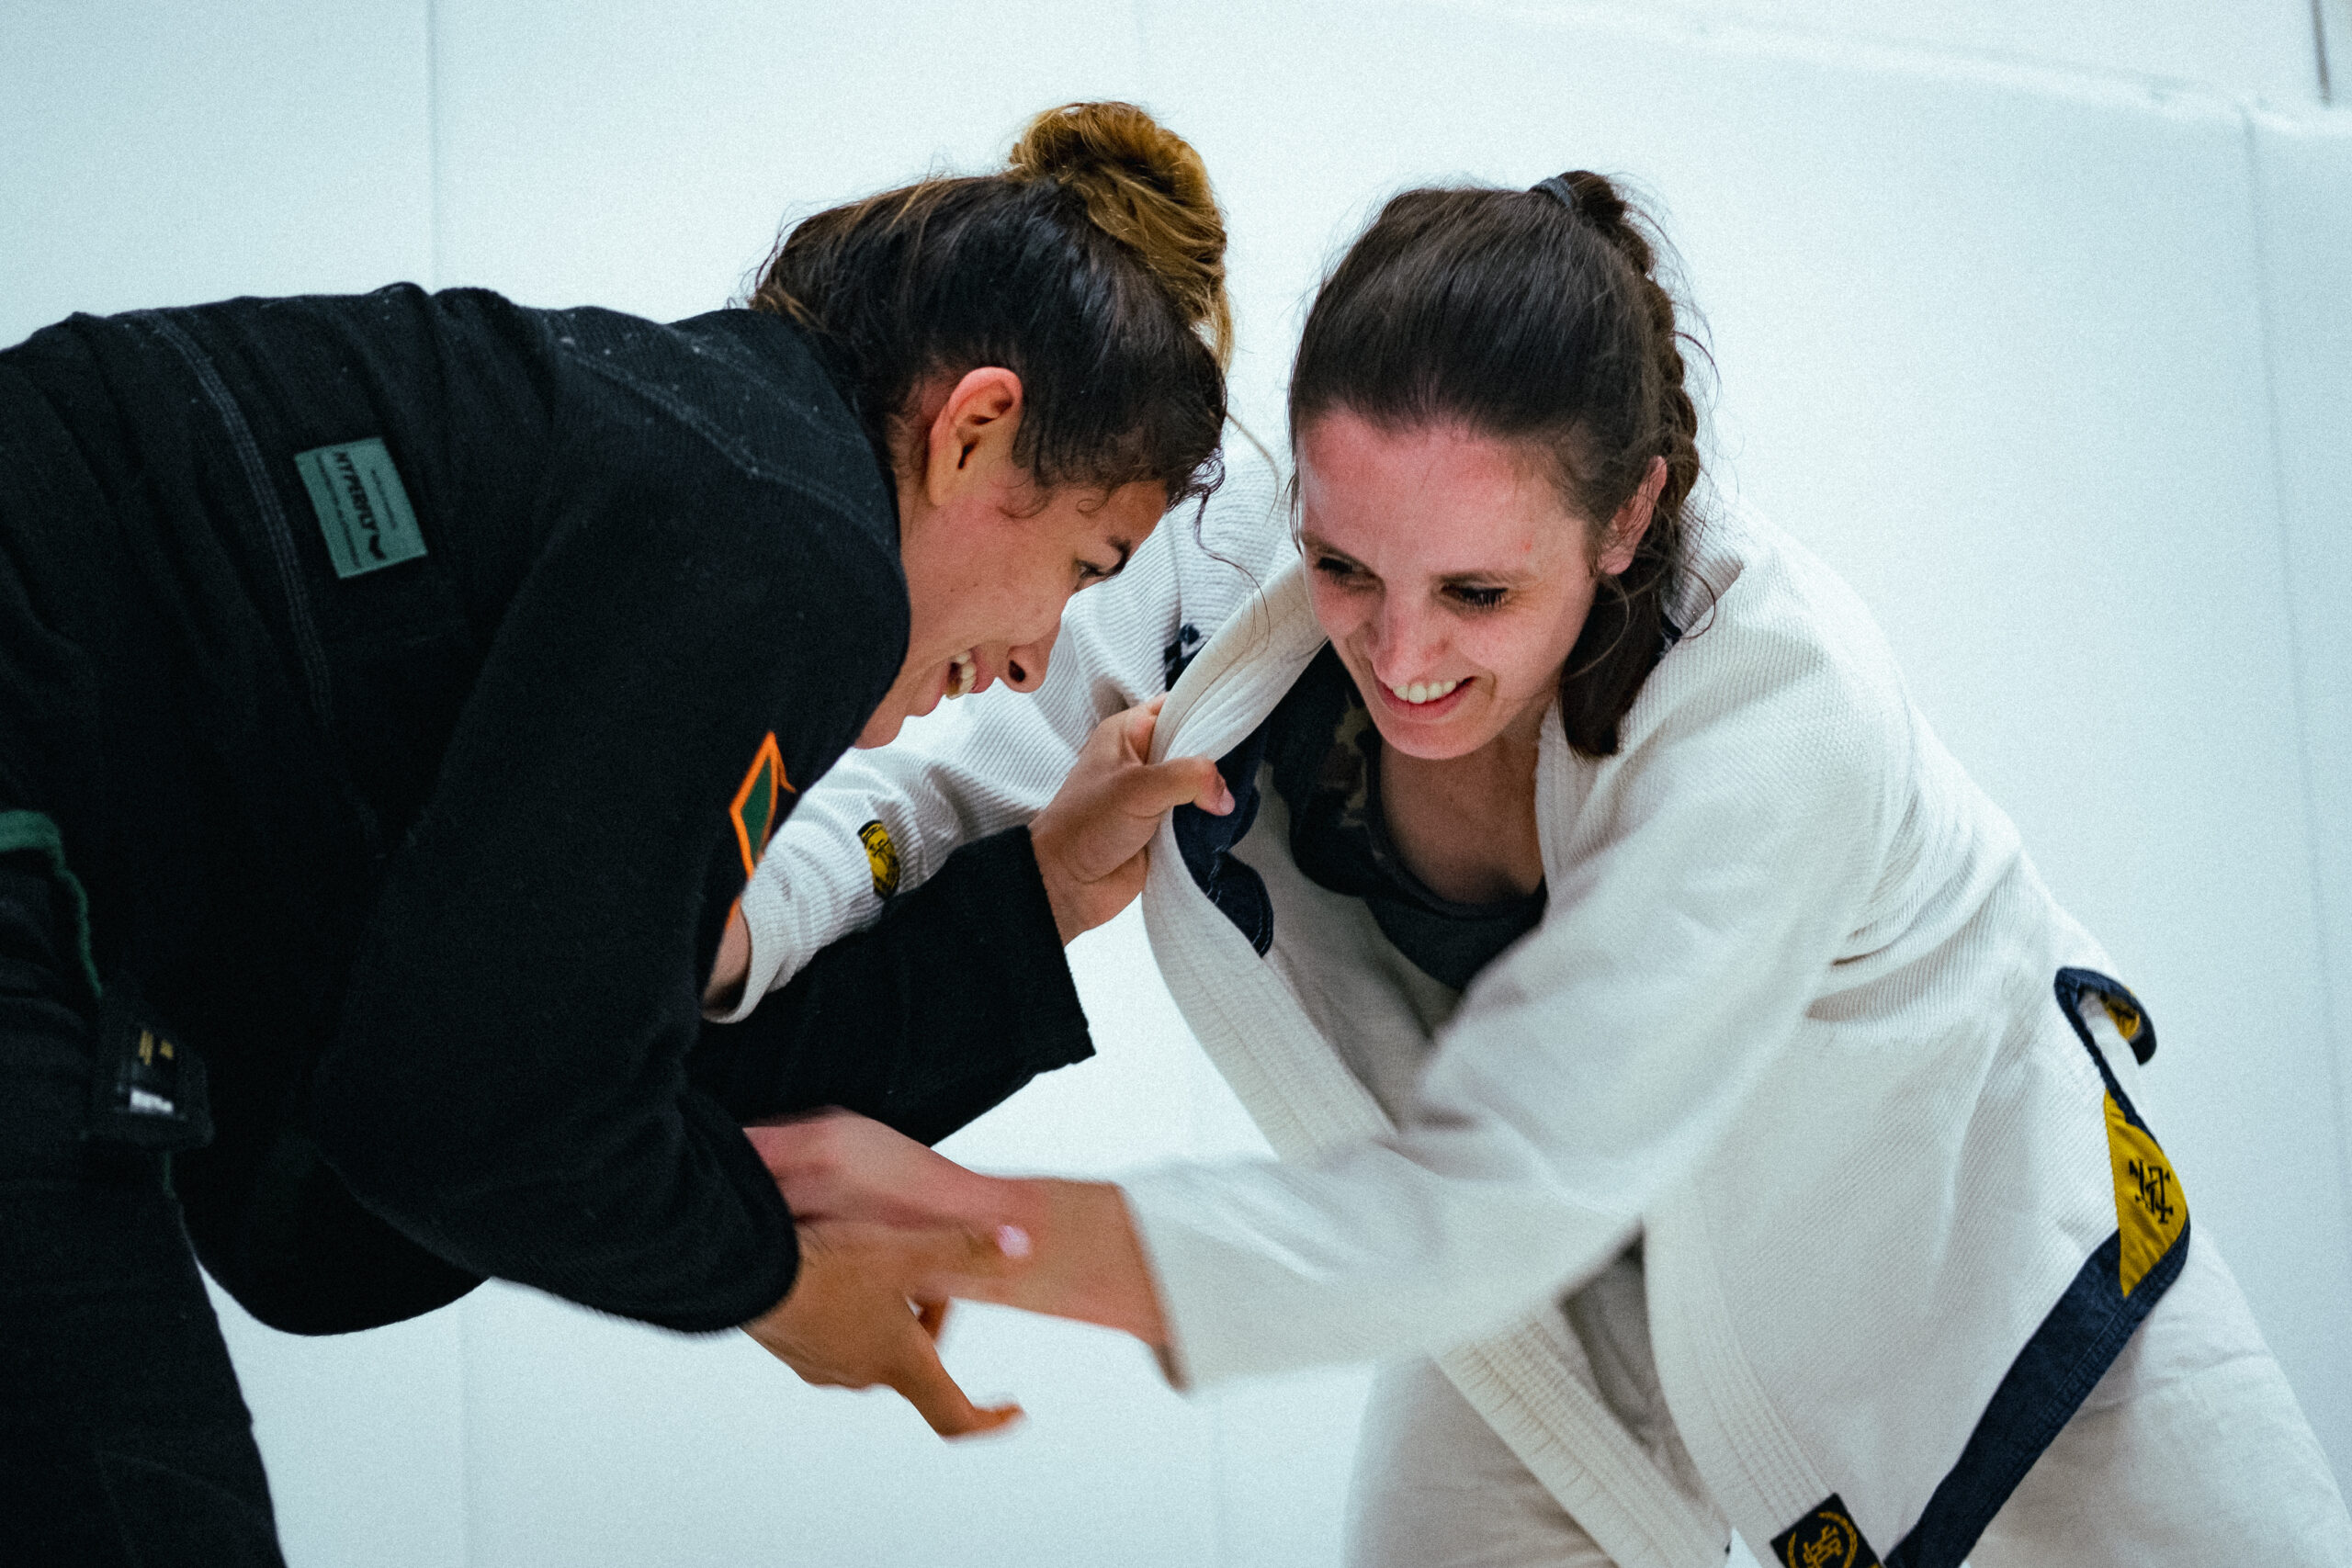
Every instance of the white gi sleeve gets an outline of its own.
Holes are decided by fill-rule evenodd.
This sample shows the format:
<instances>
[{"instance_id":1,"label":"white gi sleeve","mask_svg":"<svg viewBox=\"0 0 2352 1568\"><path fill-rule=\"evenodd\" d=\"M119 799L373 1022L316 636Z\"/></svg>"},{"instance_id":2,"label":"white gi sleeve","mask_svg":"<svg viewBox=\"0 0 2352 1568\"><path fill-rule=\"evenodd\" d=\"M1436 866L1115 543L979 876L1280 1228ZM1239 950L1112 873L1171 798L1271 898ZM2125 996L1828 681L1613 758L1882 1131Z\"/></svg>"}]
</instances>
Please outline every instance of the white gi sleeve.
<instances>
[{"instance_id":1,"label":"white gi sleeve","mask_svg":"<svg viewBox=\"0 0 2352 1568\"><path fill-rule=\"evenodd\" d=\"M717 1021L738 1021L830 942L878 919L888 895L919 886L960 846L1028 820L1050 800L1096 723L1167 689L1175 669L1294 554L1282 475L1265 449L1249 442L1227 446L1227 477L1204 507L1182 506L1165 516L1118 576L1072 598L1039 690L1029 695L1000 686L910 723L891 746L848 754L808 791L764 852L741 900L752 947L745 987L733 1008L708 1014Z\"/></svg>"},{"instance_id":2,"label":"white gi sleeve","mask_svg":"<svg viewBox=\"0 0 2352 1568\"><path fill-rule=\"evenodd\" d=\"M1908 716L1890 674L1843 660L1802 626L1719 626L1687 640L1652 674L1617 757L1596 762L1554 756L1545 827L1550 906L1540 928L1475 979L1454 1018L1438 1033L1413 1106L1395 1134L1309 1161L1169 1167L1123 1184L1172 1330L1172 1359L1191 1382L1450 1348L1511 1321L1579 1283L1623 1249L1654 1196L1708 1152L1736 1109L1785 1048L1866 907L1900 814L1893 804L1908 775Z\"/></svg>"}]
</instances>

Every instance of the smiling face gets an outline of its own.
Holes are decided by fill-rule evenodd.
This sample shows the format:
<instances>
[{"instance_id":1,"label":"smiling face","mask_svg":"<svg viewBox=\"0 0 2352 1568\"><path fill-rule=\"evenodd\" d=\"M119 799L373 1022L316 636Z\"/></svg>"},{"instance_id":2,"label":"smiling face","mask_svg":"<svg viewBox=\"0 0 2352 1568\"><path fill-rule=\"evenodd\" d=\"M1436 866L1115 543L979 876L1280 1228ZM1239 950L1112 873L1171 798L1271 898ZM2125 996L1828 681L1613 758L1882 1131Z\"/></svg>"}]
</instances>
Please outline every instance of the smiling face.
<instances>
[{"instance_id":1,"label":"smiling face","mask_svg":"<svg viewBox=\"0 0 2352 1568\"><path fill-rule=\"evenodd\" d=\"M1022 410L1021 382L1009 370L988 367L927 390L910 423L921 433L899 475L900 555L911 610L908 650L899 676L857 738L859 748L882 746L895 738L906 718L931 713L944 697L982 690L999 682L1029 692L1042 683L1064 605L1073 592L1115 574L1156 525L1167 496L1157 483L1132 483L1114 491L1071 483L1042 495L1012 454Z\"/></svg>"},{"instance_id":2,"label":"smiling face","mask_svg":"<svg viewBox=\"0 0 2352 1568\"><path fill-rule=\"evenodd\" d=\"M1071 485L1049 494L1041 509L1034 491L1020 483L933 515L901 545L912 615L908 655L899 678L857 739L860 747L880 746L894 739L905 718L931 713L943 698L983 690L999 681L1026 693L1042 684L1064 606L1072 593L1115 574L1158 523L1166 497L1157 485L1136 483L1109 493Z\"/></svg>"},{"instance_id":3,"label":"smiling face","mask_svg":"<svg viewBox=\"0 0 2352 1568\"><path fill-rule=\"evenodd\" d=\"M1304 550L1310 572L1315 613L1362 694L1386 744L1410 756L1434 761L1467 756L1506 734L1532 742L1594 600L1599 574L1626 570L1649 512L1640 495L1615 520L1596 562L1591 523L1568 510L1538 450L1450 426L1386 431L1341 408L1318 417L1296 442Z\"/></svg>"}]
</instances>

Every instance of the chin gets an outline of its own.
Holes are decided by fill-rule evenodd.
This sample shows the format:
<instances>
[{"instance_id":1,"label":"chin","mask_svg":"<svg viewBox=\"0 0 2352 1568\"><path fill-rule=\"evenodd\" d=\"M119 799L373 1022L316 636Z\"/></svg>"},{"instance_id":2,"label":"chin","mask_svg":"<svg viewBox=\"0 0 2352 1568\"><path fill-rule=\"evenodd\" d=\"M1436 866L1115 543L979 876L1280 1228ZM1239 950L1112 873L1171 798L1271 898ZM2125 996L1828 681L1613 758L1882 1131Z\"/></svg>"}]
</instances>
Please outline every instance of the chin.
<instances>
[{"instance_id":1,"label":"chin","mask_svg":"<svg viewBox=\"0 0 2352 1568\"><path fill-rule=\"evenodd\" d=\"M1374 714L1374 725L1388 746L1400 752L1423 761L1437 761L1452 760L1476 751L1495 739L1497 731L1482 726L1476 727L1454 724L1425 727L1383 722L1386 716Z\"/></svg>"},{"instance_id":2,"label":"chin","mask_svg":"<svg viewBox=\"0 0 2352 1568\"><path fill-rule=\"evenodd\" d=\"M876 713L868 719L853 744L854 749L867 750L886 746L898 738L905 721L905 715Z\"/></svg>"}]
</instances>

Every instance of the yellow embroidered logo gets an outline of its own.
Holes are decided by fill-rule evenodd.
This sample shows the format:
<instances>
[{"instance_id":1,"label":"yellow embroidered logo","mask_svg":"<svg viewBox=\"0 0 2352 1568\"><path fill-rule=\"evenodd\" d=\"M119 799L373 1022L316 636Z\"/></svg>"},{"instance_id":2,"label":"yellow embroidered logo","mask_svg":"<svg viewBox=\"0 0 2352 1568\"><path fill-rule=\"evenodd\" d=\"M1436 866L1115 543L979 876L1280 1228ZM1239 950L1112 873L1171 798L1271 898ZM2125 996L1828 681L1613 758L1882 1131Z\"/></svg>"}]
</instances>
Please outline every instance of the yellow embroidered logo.
<instances>
[{"instance_id":1,"label":"yellow embroidered logo","mask_svg":"<svg viewBox=\"0 0 2352 1568\"><path fill-rule=\"evenodd\" d=\"M2121 1037L2127 1043L2137 1040L2143 1026L2143 1016L2132 1003L2110 994L2102 994L2098 998Z\"/></svg>"},{"instance_id":2,"label":"yellow embroidered logo","mask_svg":"<svg viewBox=\"0 0 2352 1568\"><path fill-rule=\"evenodd\" d=\"M737 838L747 879L752 875L758 861L782 816L781 800L785 794L796 793L786 778L775 736L771 732L765 736L742 783L730 804L729 815Z\"/></svg>"},{"instance_id":3,"label":"yellow embroidered logo","mask_svg":"<svg viewBox=\"0 0 2352 1568\"><path fill-rule=\"evenodd\" d=\"M874 892L878 898L888 899L898 890L901 874L901 863L894 842L886 826L878 818L866 822L857 832L868 860Z\"/></svg>"},{"instance_id":4,"label":"yellow embroidered logo","mask_svg":"<svg viewBox=\"0 0 2352 1568\"><path fill-rule=\"evenodd\" d=\"M2111 1093L2104 1100L2113 1177L2120 1248L2119 1269L2120 1291L2127 1297L2176 1243L2188 1219L2187 1204L2177 1176L2156 1142L2144 1127L2132 1125Z\"/></svg>"},{"instance_id":5,"label":"yellow embroidered logo","mask_svg":"<svg viewBox=\"0 0 2352 1568\"><path fill-rule=\"evenodd\" d=\"M1855 1524L1838 1495L1834 1494L1771 1542L1774 1562L1785 1568L1880 1568L1880 1561Z\"/></svg>"}]
</instances>

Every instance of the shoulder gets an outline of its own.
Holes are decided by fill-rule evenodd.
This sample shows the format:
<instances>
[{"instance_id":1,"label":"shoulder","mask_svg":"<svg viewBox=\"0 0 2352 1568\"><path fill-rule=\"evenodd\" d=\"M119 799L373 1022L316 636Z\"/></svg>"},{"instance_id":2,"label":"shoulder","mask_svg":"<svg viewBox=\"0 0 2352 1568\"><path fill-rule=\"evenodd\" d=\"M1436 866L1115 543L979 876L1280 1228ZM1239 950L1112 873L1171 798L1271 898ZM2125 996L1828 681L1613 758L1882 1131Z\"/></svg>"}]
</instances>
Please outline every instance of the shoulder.
<instances>
[{"instance_id":1,"label":"shoulder","mask_svg":"<svg viewBox=\"0 0 2352 1568\"><path fill-rule=\"evenodd\" d=\"M1890 796L1908 767L1914 739L1911 709L1890 647L1859 595L1797 540L1744 507L1724 507L1702 526L1695 541L1692 570L1680 588L1675 618L1685 633L1659 661L1628 716L1622 756L1631 763L1693 751L1718 754L1719 765L1783 786Z\"/></svg>"},{"instance_id":2,"label":"shoulder","mask_svg":"<svg viewBox=\"0 0 2352 1568\"><path fill-rule=\"evenodd\" d=\"M666 324L594 307L543 312L552 349L567 367L587 373L590 402L626 405L673 461L715 463L752 486L799 494L861 525L896 558L896 514L888 478L858 420L795 326L778 316L731 309Z\"/></svg>"}]
</instances>

